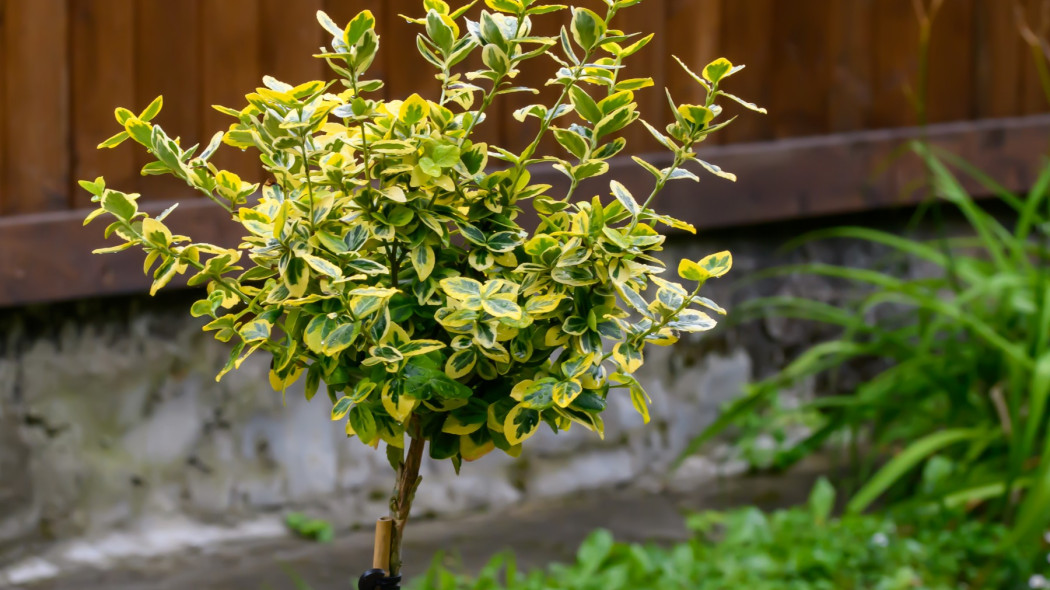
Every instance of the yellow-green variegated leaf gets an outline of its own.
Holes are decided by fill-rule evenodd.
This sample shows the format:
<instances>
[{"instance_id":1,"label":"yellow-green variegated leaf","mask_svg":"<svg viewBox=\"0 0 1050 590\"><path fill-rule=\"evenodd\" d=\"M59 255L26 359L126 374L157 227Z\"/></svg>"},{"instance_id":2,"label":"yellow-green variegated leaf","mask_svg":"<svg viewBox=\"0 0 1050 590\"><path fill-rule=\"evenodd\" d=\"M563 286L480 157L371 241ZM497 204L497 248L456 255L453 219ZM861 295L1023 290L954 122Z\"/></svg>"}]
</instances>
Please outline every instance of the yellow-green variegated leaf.
<instances>
[{"instance_id":1,"label":"yellow-green variegated leaf","mask_svg":"<svg viewBox=\"0 0 1050 590\"><path fill-rule=\"evenodd\" d=\"M649 404L651 400L637 381L633 379L629 387L632 404L635 409L642 417L645 424L650 422Z\"/></svg>"},{"instance_id":2,"label":"yellow-green variegated leaf","mask_svg":"<svg viewBox=\"0 0 1050 590\"><path fill-rule=\"evenodd\" d=\"M525 440L532 436L538 429L540 422L540 413L523 405L517 405L508 413L503 425L503 433L509 444L513 446L520 444Z\"/></svg>"},{"instance_id":3,"label":"yellow-green variegated leaf","mask_svg":"<svg viewBox=\"0 0 1050 590\"><path fill-rule=\"evenodd\" d=\"M517 401L519 401L521 406L531 409L538 410L543 410L552 406L554 402L554 393L553 389L558 380L549 377L534 381L532 380L526 380L514 387L511 393L511 397Z\"/></svg>"},{"instance_id":4,"label":"yellow-green variegated leaf","mask_svg":"<svg viewBox=\"0 0 1050 590\"><path fill-rule=\"evenodd\" d=\"M443 342L435 340L414 340L406 344L399 346L398 349L404 358L426 354L433 351L442 349L446 346Z\"/></svg>"},{"instance_id":5,"label":"yellow-green variegated leaf","mask_svg":"<svg viewBox=\"0 0 1050 590\"><path fill-rule=\"evenodd\" d=\"M520 306L508 297L500 296L491 297L481 300L482 307L486 312L497 318L503 318L520 319L522 316L522 310Z\"/></svg>"},{"instance_id":6,"label":"yellow-green variegated leaf","mask_svg":"<svg viewBox=\"0 0 1050 590\"><path fill-rule=\"evenodd\" d=\"M445 366L445 372L451 379L458 379L469 374L474 367L477 361L477 355L473 347L468 349L460 350L451 355L448 359Z\"/></svg>"},{"instance_id":7,"label":"yellow-green variegated leaf","mask_svg":"<svg viewBox=\"0 0 1050 590\"><path fill-rule=\"evenodd\" d=\"M269 382L274 390L283 392L291 385L298 380L304 370L298 366L293 369L283 378L272 369L269 373Z\"/></svg>"},{"instance_id":8,"label":"yellow-green variegated leaf","mask_svg":"<svg viewBox=\"0 0 1050 590\"><path fill-rule=\"evenodd\" d=\"M553 385L553 400L558 406L564 408L569 406L582 392L582 386L578 380L570 380L568 381L559 381Z\"/></svg>"},{"instance_id":9,"label":"yellow-green variegated leaf","mask_svg":"<svg viewBox=\"0 0 1050 590\"><path fill-rule=\"evenodd\" d=\"M308 254L303 254L299 256L308 263L308 265L320 274L339 280L343 277L341 269L333 263L323 258Z\"/></svg>"},{"instance_id":10,"label":"yellow-green variegated leaf","mask_svg":"<svg viewBox=\"0 0 1050 590\"><path fill-rule=\"evenodd\" d=\"M485 425L484 421L468 424L463 423L456 415L450 414L446 419L442 428L442 432L458 435L468 435L478 430Z\"/></svg>"},{"instance_id":11,"label":"yellow-green variegated leaf","mask_svg":"<svg viewBox=\"0 0 1050 590\"><path fill-rule=\"evenodd\" d=\"M673 321L667 323L668 328L685 332L699 332L713 329L718 323L707 314L703 312L695 310L685 310L676 316Z\"/></svg>"},{"instance_id":12,"label":"yellow-green variegated leaf","mask_svg":"<svg viewBox=\"0 0 1050 590\"><path fill-rule=\"evenodd\" d=\"M337 421L346 417L353 405L352 398L345 396L339 399L333 406L331 413L331 418L333 421Z\"/></svg>"},{"instance_id":13,"label":"yellow-green variegated leaf","mask_svg":"<svg viewBox=\"0 0 1050 590\"><path fill-rule=\"evenodd\" d=\"M403 423L419 403L419 401L402 394L399 384L388 382L384 384L381 396L382 403L388 414L397 421Z\"/></svg>"},{"instance_id":14,"label":"yellow-green variegated leaf","mask_svg":"<svg viewBox=\"0 0 1050 590\"><path fill-rule=\"evenodd\" d=\"M694 281L703 282L712 276L710 273L696 262L686 259L680 261L678 268L678 273L681 278Z\"/></svg>"},{"instance_id":15,"label":"yellow-green variegated leaf","mask_svg":"<svg viewBox=\"0 0 1050 590\"><path fill-rule=\"evenodd\" d=\"M464 461L474 461L486 455L495 449L495 443L489 438L480 444L475 439L476 432L469 435L462 435L460 438L460 453Z\"/></svg>"},{"instance_id":16,"label":"yellow-green variegated leaf","mask_svg":"<svg viewBox=\"0 0 1050 590\"><path fill-rule=\"evenodd\" d=\"M482 288L481 283L475 280L463 277L454 277L441 280L439 284L442 290L451 298L462 302L477 302L479 308Z\"/></svg>"},{"instance_id":17,"label":"yellow-green variegated leaf","mask_svg":"<svg viewBox=\"0 0 1050 590\"><path fill-rule=\"evenodd\" d=\"M293 256L289 261L283 276L284 284L289 292L289 296L293 298L299 298L303 296L308 288L310 277L310 273L308 265L301 259Z\"/></svg>"},{"instance_id":18,"label":"yellow-green variegated leaf","mask_svg":"<svg viewBox=\"0 0 1050 590\"><path fill-rule=\"evenodd\" d=\"M152 245L163 247L167 247L170 243L172 239L172 234L164 224L156 219L147 217L142 220L142 228L141 230L143 238Z\"/></svg>"},{"instance_id":19,"label":"yellow-green variegated leaf","mask_svg":"<svg viewBox=\"0 0 1050 590\"><path fill-rule=\"evenodd\" d=\"M410 260L418 276L421 281L426 280L432 272L436 263L436 256L434 250L431 246L420 246L412 250Z\"/></svg>"},{"instance_id":20,"label":"yellow-green variegated leaf","mask_svg":"<svg viewBox=\"0 0 1050 590\"><path fill-rule=\"evenodd\" d=\"M707 271L713 277L720 277L729 272L732 266L732 257L731 253L727 251L717 253L707 256L699 261L699 265Z\"/></svg>"},{"instance_id":21,"label":"yellow-green variegated leaf","mask_svg":"<svg viewBox=\"0 0 1050 590\"><path fill-rule=\"evenodd\" d=\"M631 374L640 369L644 361L642 351L627 342L621 342L616 344L613 350L613 359L624 373Z\"/></svg>"},{"instance_id":22,"label":"yellow-green variegated leaf","mask_svg":"<svg viewBox=\"0 0 1050 590\"><path fill-rule=\"evenodd\" d=\"M429 103L417 94L413 94L401 104L398 116L399 120L409 125L417 123L421 121L429 115Z\"/></svg>"},{"instance_id":23,"label":"yellow-green variegated leaf","mask_svg":"<svg viewBox=\"0 0 1050 590\"><path fill-rule=\"evenodd\" d=\"M273 326L271 322L264 319L255 319L245 324L239 331L243 340L248 343L268 339Z\"/></svg>"},{"instance_id":24,"label":"yellow-green variegated leaf","mask_svg":"<svg viewBox=\"0 0 1050 590\"><path fill-rule=\"evenodd\" d=\"M349 411L348 420L348 428L352 428L355 434L366 444L371 444L378 436L378 431L375 418L372 413L366 406L356 405Z\"/></svg>"},{"instance_id":25,"label":"yellow-green variegated leaf","mask_svg":"<svg viewBox=\"0 0 1050 590\"><path fill-rule=\"evenodd\" d=\"M539 295L529 298L525 306L525 312L530 316L536 319L540 319L544 316L548 314L554 313L566 296L562 294L555 294L553 295Z\"/></svg>"}]
</instances>

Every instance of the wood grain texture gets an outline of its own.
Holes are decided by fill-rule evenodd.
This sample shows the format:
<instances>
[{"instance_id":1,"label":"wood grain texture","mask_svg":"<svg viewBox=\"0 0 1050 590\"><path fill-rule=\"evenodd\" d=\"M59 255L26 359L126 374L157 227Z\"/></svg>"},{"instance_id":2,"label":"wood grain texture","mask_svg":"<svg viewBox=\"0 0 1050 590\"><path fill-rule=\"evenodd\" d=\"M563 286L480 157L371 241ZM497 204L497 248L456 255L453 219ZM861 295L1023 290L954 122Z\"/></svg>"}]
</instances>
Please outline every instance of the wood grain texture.
<instances>
[{"instance_id":1,"label":"wood grain texture","mask_svg":"<svg viewBox=\"0 0 1050 590\"><path fill-rule=\"evenodd\" d=\"M830 31L827 21L827 3L823 0L796 0L789 3L778 2L775 8L772 41L773 53L771 85L778 90L769 99L767 106L774 137L779 138L818 135L828 131L829 63L827 59ZM732 79L727 85L732 87Z\"/></svg>"},{"instance_id":2,"label":"wood grain texture","mask_svg":"<svg viewBox=\"0 0 1050 590\"><path fill-rule=\"evenodd\" d=\"M64 0L5 0L5 32L14 33L3 37L4 115L4 143L7 147L3 173L4 213L15 215L42 211L66 209L69 205L71 182L70 128L68 51L69 35L68 11Z\"/></svg>"},{"instance_id":3,"label":"wood grain texture","mask_svg":"<svg viewBox=\"0 0 1050 590\"><path fill-rule=\"evenodd\" d=\"M873 98L869 125L873 128L887 128L914 125L917 121L914 98L916 94L919 69L919 27L911 0L877 0L873 16L872 51Z\"/></svg>"},{"instance_id":4,"label":"wood grain texture","mask_svg":"<svg viewBox=\"0 0 1050 590\"><path fill-rule=\"evenodd\" d=\"M0 70L0 218L5 214L5 203L8 199L7 190L7 138L6 123L9 112L6 108L6 74ZM8 26L7 9L8 0L0 0L0 64L4 64L3 56L12 50L7 45L13 45L12 39L16 38L12 28Z\"/></svg>"},{"instance_id":5,"label":"wood grain texture","mask_svg":"<svg viewBox=\"0 0 1050 590\"><path fill-rule=\"evenodd\" d=\"M1015 18L1012 2L980 0L976 3L976 56L976 92L975 97L976 117L1002 117L1019 113L1021 88L1023 79L1022 73L1025 68L1034 67L1028 54L1024 49Z\"/></svg>"},{"instance_id":6,"label":"wood grain texture","mask_svg":"<svg viewBox=\"0 0 1050 590\"><path fill-rule=\"evenodd\" d=\"M234 119L213 109L210 105L220 105L240 109L247 104L244 95L263 85L262 79L265 73L260 58L260 47L262 40L260 32L260 3L255 0L223 0L206 2L202 5L201 24L202 35L201 44L202 59L200 72L201 88L200 92L201 122L195 141L207 142L214 133L227 129ZM218 168L232 171L248 182L258 182L264 179L259 166L257 150L222 149L218 151L212 161Z\"/></svg>"},{"instance_id":7,"label":"wood grain texture","mask_svg":"<svg viewBox=\"0 0 1050 590\"><path fill-rule=\"evenodd\" d=\"M976 21L977 9L975 0L947 0L937 15L933 27L930 51L930 83L928 99L929 122L942 122L968 120L977 115L977 101L976 68L978 49L976 39L979 29Z\"/></svg>"},{"instance_id":8,"label":"wood grain texture","mask_svg":"<svg viewBox=\"0 0 1050 590\"><path fill-rule=\"evenodd\" d=\"M1022 69L1022 79L1019 110L1021 114L1029 114L1047 111L1048 105L1048 98L1042 86L1031 50L1026 46L1021 57L1020 62ZM1046 41L1050 41L1050 0L1018 0L1024 5L1028 26ZM1044 56L1038 59L1046 59Z\"/></svg>"},{"instance_id":9,"label":"wood grain texture","mask_svg":"<svg viewBox=\"0 0 1050 590\"><path fill-rule=\"evenodd\" d=\"M324 60L312 57L326 40L324 31L316 20L316 12L324 8L324 0L296 0L292 10L287 0L258 0L259 23L259 62L261 71L287 83L295 85L311 80L327 78L328 70Z\"/></svg>"},{"instance_id":10,"label":"wood grain texture","mask_svg":"<svg viewBox=\"0 0 1050 590\"><path fill-rule=\"evenodd\" d=\"M777 6L782 3L777 0L727 1L723 6L722 49L720 53L735 64L744 64L747 68L727 82L726 90L760 106L768 107L777 91L771 82L775 73L771 40L775 27L774 15ZM771 117L758 115L725 101L727 116L743 115L721 134L725 143L761 141L774 138Z\"/></svg>"},{"instance_id":11,"label":"wood grain texture","mask_svg":"<svg viewBox=\"0 0 1050 590\"><path fill-rule=\"evenodd\" d=\"M70 4L72 95L76 97L71 106L73 180L88 179L104 176L110 185L124 187L125 192L136 192L140 178L135 163L135 147L128 142L118 148L98 150L97 144L122 130L113 115L115 107L140 108L135 92L135 0L72 0ZM90 206L90 194L73 184L71 188L73 208Z\"/></svg>"},{"instance_id":12,"label":"wood grain texture","mask_svg":"<svg viewBox=\"0 0 1050 590\"><path fill-rule=\"evenodd\" d=\"M659 210L696 224L701 230L864 211L911 204L919 195L911 191L914 179L922 174L922 164L913 157L900 157L901 146L919 136L915 128L867 131L753 144L718 146L703 150L700 156L740 175L740 182L733 183L704 175L699 189L691 182L672 183L660 198ZM131 250L115 255L91 255L91 249L105 246L101 222L82 228L83 210L0 218L0 300L0 307L144 291L149 282L141 273L141 253ZM1012 191L1029 187L1040 167L1050 129L1050 114L1030 117L932 125L926 133L933 143L960 155L983 170L995 172L996 178ZM178 207L167 222L174 232L190 234L197 240L233 246L239 235L227 213L207 200L195 200ZM640 195L652 182L636 173L637 167L625 157L612 160L612 174ZM533 180L564 186L563 177L549 170L537 170ZM606 189L600 181L581 188L581 193ZM150 203L146 209L158 213L167 203ZM653 163L666 165L668 155L653 156ZM976 194L982 194L974 183L963 183Z\"/></svg>"},{"instance_id":13,"label":"wood grain texture","mask_svg":"<svg viewBox=\"0 0 1050 590\"><path fill-rule=\"evenodd\" d=\"M642 117L660 129L673 119L663 90L668 87L670 78L678 75L677 64L670 66L665 58L669 53L669 35L663 34L667 29L667 8L649 1L621 12L613 23L615 27L638 32L643 36L653 34L653 38L647 46L628 59L622 78L653 78L653 87L635 91L635 99ZM622 135L628 140L627 149L633 152L650 152L662 149L657 141L641 125L636 123L626 129Z\"/></svg>"},{"instance_id":14,"label":"wood grain texture","mask_svg":"<svg viewBox=\"0 0 1050 590\"><path fill-rule=\"evenodd\" d=\"M830 132L842 132L859 130L867 127L873 102L872 61L869 56L872 43L872 18L878 0L840 0L828 6L828 60L829 64L828 81L828 124Z\"/></svg>"},{"instance_id":15,"label":"wood grain texture","mask_svg":"<svg viewBox=\"0 0 1050 590\"><path fill-rule=\"evenodd\" d=\"M137 112L144 108L157 96L164 95L165 107L155 121L172 137L180 137L182 146L189 146L206 139L201 137L203 105L201 75L203 53L201 0L181 0L177 2L159 2L155 0L136 0L135 74L137 106L128 107ZM157 176L142 180L142 200L168 200L186 196L186 184L170 176ZM136 166L140 168L152 159L137 144L134 150ZM233 56L223 56L229 61Z\"/></svg>"}]
</instances>

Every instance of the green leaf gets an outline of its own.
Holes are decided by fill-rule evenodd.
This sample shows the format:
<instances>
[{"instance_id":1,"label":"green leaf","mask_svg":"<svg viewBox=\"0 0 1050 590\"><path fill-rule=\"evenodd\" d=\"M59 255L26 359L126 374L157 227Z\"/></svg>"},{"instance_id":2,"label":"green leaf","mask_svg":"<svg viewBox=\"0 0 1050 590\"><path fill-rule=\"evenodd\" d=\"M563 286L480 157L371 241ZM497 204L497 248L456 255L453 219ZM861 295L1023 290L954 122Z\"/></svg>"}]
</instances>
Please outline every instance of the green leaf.
<instances>
[{"instance_id":1,"label":"green leaf","mask_svg":"<svg viewBox=\"0 0 1050 590\"><path fill-rule=\"evenodd\" d=\"M641 350L628 342L619 342L614 346L613 353L613 357L621 371L629 375L640 369L644 361Z\"/></svg>"},{"instance_id":2,"label":"green leaf","mask_svg":"<svg viewBox=\"0 0 1050 590\"><path fill-rule=\"evenodd\" d=\"M152 126L148 123L137 118L133 117L125 121L125 130L132 139L144 146L148 148L152 148Z\"/></svg>"},{"instance_id":3,"label":"green leaf","mask_svg":"<svg viewBox=\"0 0 1050 590\"><path fill-rule=\"evenodd\" d=\"M553 399L558 406L564 408L569 406L582 392L582 386L578 381L574 380L557 382L553 387Z\"/></svg>"},{"instance_id":4,"label":"green leaf","mask_svg":"<svg viewBox=\"0 0 1050 590\"><path fill-rule=\"evenodd\" d=\"M469 374L474 367L477 361L477 355L472 347L467 349L458 351L452 354L448 359L445 366L445 371L448 376L453 379L459 379Z\"/></svg>"},{"instance_id":5,"label":"green leaf","mask_svg":"<svg viewBox=\"0 0 1050 590\"><path fill-rule=\"evenodd\" d=\"M810 513L813 519L814 524L821 526L826 524L831 515L834 505L836 493L834 488L830 482L825 477L821 477L814 486L809 497L809 502Z\"/></svg>"},{"instance_id":6,"label":"green leaf","mask_svg":"<svg viewBox=\"0 0 1050 590\"><path fill-rule=\"evenodd\" d=\"M161 110L163 106L163 96L157 96L142 112L138 117L141 121L151 121ZM127 122L125 118L125 121L121 121L122 124Z\"/></svg>"},{"instance_id":7,"label":"green leaf","mask_svg":"<svg viewBox=\"0 0 1050 590\"><path fill-rule=\"evenodd\" d=\"M239 331L244 341L248 343L268 339L273 326L271 322L263 319L255 319L241 327Z\"/></svg>"},{"instance_id":8,"label":"green leaf","mask_svg":"<svg viewBox=\"0 0 1050 590\"><path fill-rule=\"evenodd\" d=\"M576 43L585 50L588 51L595 47L604 36L606 31L606 25L603 19L592 11L585 8L574 8L571 26L571 32Z\"/></svg>"},{"instance_id":9,"label":"green leaf","mask_svg":"<svg viewBox=\"0 0 1050 590\"><path fill-rule=\"evenodd\" d=\"M557 128L552 128L551 130L557 142L571 154L578 159L584 159L589 147L586 139L573 131Z\"/></svg>"},{"instance_id":10,"label":"green leaf","mask_svg":"<svg viewBox=\"0 0 1050 590\"><path fill-rule=\"evenodd\" d=\"M355 16L350 22L342 33L343 40L349 48L358 44L367 31L374 30L376 22L371 10L364 10Z\"/></svg>"},{"instance_id":11,"label":"green leaf","mask_svg":"<svg viewBox=\"0 0 1050 590\"><path fill-rule=\"evenodd\" d=\"M724 58L719 58L704 67L702 75L706 81L713 83L717 83L726 77L739 70L739 68L734 68L733 64L728 60Z\"/></svg>"},{"instance_id":12,"label":"green leaf","mask_svg":"<svg viewBox=\"0 0 1050 590\"><path fill-rule=\"evenodd\" d=\"M522 310L520 306L513 301L507 299L496 297L498 298L490 298L482 299L482 308L488 313L498 318L508 318L517 319L522 316Z\"/></svg>"},{"instance_id":13,"label":"green leaf","mask_svg":"<svg viewBox=\"0 0 1050 590\"><path fill-rule=\"evenodd\" d=\"M361 325L357 322L347 324L341 324L334 328L322 339L321 346L322 352L329 356L333 356L350 347L361 332Z\"/></svg>"},{"instance_id":14,"label":"green leaf","mask_svg":"<svg viewBox=\"0 0 1050 590\"><path fill-rule=\"evenodd\" d=\"M520 444L525 440L534 435L538 428L540 423L540 415L538 411L531 409L519 404L509 411L503 424L503 433L506 438L508 443L513 446Z\"/></svg>"},{"instance_id":15,"label":"green leaf","mask_svg":"<svg viewBox=\"0 0 1050 590\"><path fill-rule=\"evenodd\" d=\"M127 197L127 195L118 191L106 190L103 194L101 202L101 208L119 218L128 222L138 211L136 203ZM166 240L163 245L168 245Z\"/></svg>"},{"instance_id":16,"label":"green leaf","mask_svg":"<svg viewBox=\"0 0 1050 590\"><path fill-rule=\"evenodd\" d=\"M98 143L97 149L107 149L114 148L121 144L130 137L126 131L122 131L112 136L99 144Z\"/></svg>"},{"instance_id":17,"label":"green leaf","mask_svg":"<svg viewBox=\"0 0 1050 590\"><path fill-rule=\"evenodd\" d=\"M417 94L413 94L402 103L399 112L399 120L408 125L413 125L421 121L427 117L429 113L429 103Z\"/></svg>"},{"instance_id":18,"label":"green leaf","mask_svg":"<svg viewBox=\"0 0 1050 590\"><path fill-rule=\"evenodd\" d=\"M336 402L331 411L331 418L334 422L345 417L349 412L353 403L350 397L344 396Z\"/></svg>"},{"instance_id":19,"label":"green leaf","mask_svg":"<svg viewBox=\"0 0 1050 590\"><path fill-rule=\"evenodd\" d=\"M377 438L378 434L376 422L372 413L367 407L360 405L355 405L349 412L348 420L349 426L354 432L364 443L369 444Z\"/></svg>"},{"instance_id":20,"label":"green leaf","mask_svg":"<svg viewBox=\"0 0 1050 590\"><path fill-rule=\"evenodd\" d=\"M342 272L338 266L323 258L308 254L301 254L300 257L312 268L319 273L335 279L339 279L343 278Z\"/></svg>"},{"instance_id":21,"label":"green leaf","mask_svg":"<svg viewBox=\"0 0 1050 590\"><path fill-rule=\"evenodd\" d=\"M967 429L955 428L932 433L913 442L878 471L854 496L847 505L847 511L856 513L863 511L886 490L920 463L939 451L954 444L987 436L987 432L982 429Z\"/></svg>"},{"instance_id":22,"label":"green leaf","mask_svg":"<svg viewBox=\"0 0 1050 590\"><path fill-rule=\"evenodd\" d=\"M454 277L441 280L439 284L445 294L454 299L461 301L465 301L472 298L480 298L482 286L481 283L473 279L462 277Z\"/></svg>"},{"instance_id":23,"label":"green leaf","mask_svg":"<svg viewBox=\"0 0 1050 590\"><path fill-rule=\"evenodd\" d=\"M526 380L518 383L513 389L511 393L511 397L519 402L524 407L535 410L543 410L551 407L554 403L554 386L557 382L556 379L547 377L536 381L530 380Z\"/></svg>"},{"instance_id":24,"label":"green leaf","mask_svg":"<svg viewBox=\"0 0 1050 590\"><path fill-rule=\"evenodd\" d=\"M570 100L574 108L579 115L591 124L596 124L603 118L603 114L592 97L583 88L574 85L569 90Z\"/></svg>"},{"instance_id":25,"label":"green leaf","mask_svg":"<svg viewBox=\"0 0 1050 590\"><path fill-rule=\"evenodd\" d=\"M610 186L612 193L617 200L624 208L629 213L633 216L637 216L641 210L640 206L626 187L618 181L614 180L610 182Z\"/></svg>"},{"instance_id":26,"label":"green leaf","mask_svg":"<svg viewBox=\"0 0 1050 590\"><path fill-rule=\"evenodd\" d=\"M511 63L506 53L499 47L495 44L490 43L484 46L482 53L483 64L500 76L506 75L510 71Z\"/></svg>"}]
</instances>

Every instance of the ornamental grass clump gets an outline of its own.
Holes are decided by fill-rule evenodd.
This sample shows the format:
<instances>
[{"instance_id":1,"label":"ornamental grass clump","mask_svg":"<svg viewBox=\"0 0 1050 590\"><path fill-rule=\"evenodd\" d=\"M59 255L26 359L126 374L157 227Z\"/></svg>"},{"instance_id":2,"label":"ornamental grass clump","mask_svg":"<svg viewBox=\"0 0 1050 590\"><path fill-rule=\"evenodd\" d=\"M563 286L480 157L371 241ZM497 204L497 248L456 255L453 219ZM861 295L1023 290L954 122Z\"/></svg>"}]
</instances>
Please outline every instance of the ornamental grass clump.
<instances>
[{"instance_id":1,"label":"ornamental grass clump","mask_svg":"<svg viewBox=\"0 0 1050 590\"><path fill-rule=\"evenodd\" d=\"M199 154L150 122L162 108L160 97L139 114L117 108L122 131L99 146L111 149L130 138L156 157L141 172L176 176L226 209L246 234L237 249L194 242L138 208L137 196L109 188L101 178L80 183L99 205L86 221L105 215L112 221L106 231L124 242L101 253L142 247L155 292L178 275L189 272L189 285L206 287L206 295L191 307L192 316L212 319L204 328L233 347L219 378L261 349L272 356L270 383L279 392L301 379L309 400L324 386L332 405L331 416L366 445L385 443L389 462L398 474L390 509L396 525L391 546L391 573L400 570L400 538L409 513L425 444L432 459L451 460L456 467L498 449L514 456L544 422L556 432L578 425L602 435L607 396L625 394L648 421L647 395L632 374L642 365L646 345L671 345L680 333L710 330L723 309L699 294L706 280L728 273L732 259L727 251L678 265L684 284L662 276L660 226L695 231L690 225L652 210L654 199L669 180L700 180L682 165L692 161L719 176L732 176L697 158L694 148L722 125L719 98L759 109L721 90L722 82L742 68L720 58L696 74L684 69L707 93L704 104L670 104L675 120L662 131L640 119L633 94L652 85L652 79L623 77L623 63L652 39L609 28L617 12L642 0L606 0L605 14L530 0L487 0L477 23L463 17L472 4L454 9L441 0L424 0L416 47L438 73L440 96L383 100L378 93L384 82L366 76L380 45L373 15L365 10L342 28L321 11L317 18L333 40L320 54L337 78L292 86L267 76L241 109L215 107L235 120L228 131L217 133ZM492 103L503 94L539 91L512 83L522 64L545 55L557 66L548 83L561 90L553 104L532 104L513 113L516 120L538 119L536 138L518 153L473 139ZM638 173L653 175L652 192L639 198L612 179L605 194L576 199L580 182L609 173L609 160L627 144L619 132L638 121L674 155L671 165L661 169L636 156ZM257 151L269 179L260 187L209 161L221 144ZM570 179L567 194L533 181L531 170L549 164ZM546 37L533 30L533 16L565 10L570 22ZM541 139L551 135L563 151L540 154ZM483 68L464 72L460 64L479 51ZM524 206L536 212L535 228L519 225Z\"/></svg>"}]
</instances>

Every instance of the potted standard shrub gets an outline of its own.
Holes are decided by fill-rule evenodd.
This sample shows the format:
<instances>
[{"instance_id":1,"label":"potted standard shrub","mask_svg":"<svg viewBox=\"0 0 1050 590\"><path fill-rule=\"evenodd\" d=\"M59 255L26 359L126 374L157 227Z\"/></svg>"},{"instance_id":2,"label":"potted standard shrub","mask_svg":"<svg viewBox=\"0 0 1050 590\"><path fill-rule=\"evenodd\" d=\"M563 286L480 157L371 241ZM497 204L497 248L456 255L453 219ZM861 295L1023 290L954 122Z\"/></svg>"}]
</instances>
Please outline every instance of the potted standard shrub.
<instances>
[{"instance_id":1,"label":"potted standard shrub","mask_svg":"<svg viewBox=\"0 0 1050 590\"><path fill-rule=\"evenodd\" d=\"M376 93L384 83L366 76L380 46L372 14L365 10L342 28L321 11L317 19L333 39L321 54L337 77L293 86L268 77L239 110L216 107L235 121L198 153L150 122L162 108L160 97L138 115L119 107L115 117L124 130L99 146L110 149L131 138L155 157L141 173L175 175L225 208L244 236L237 249L199 243L166 227L164 213L153 217L138 209L137 196L107 187L103 179L80 182L99 205L86 219L109 218L106 234L123 242L100 253L142 247L154 292L186 272L190 286L206 286L206 295L191 306L191 315L212 319L203 328L233 348L220 377L260 350L272 356L270 382L278 392L303 379L308 400L323 387L332 403L331 417L365 445L383 446L397 479L390 505L390 540L378 543L377 562L394 578L401 570L400 548L424 454L460 466L496 449L514 456L543 423L557 432L575 426L603 434L602 412L610 395L627 395L647 422L647 396L632 374L642 365L646 346L672 344L680 333L710 330L724 309L699 294L705 281L730 270L729 252L678 264L679 282L663 275L661 226L694 232L691 225L654 211L654 199L670 180L700 180L682 165L692 161L722 178L733 176L696 158L695 147L721 126L719 98L762 110L721 90L724 80L742 68L720 58L696 74L682 67L707 93L704 104L678 104L668 97L674 120L662 131L640 119L633 94L652 85L652 79L624 77L622 64L651 40L608 27L618 12L643 0L605 0L605 14L530 0L486 0L477 23L463 18L470 4L454 9L442 0L424 0L417 47L438 73L440 96L382 100ZM522 62L543 56L555 62L549 83L561 91L553 104L534 104L513 112L517 121L538 120L536 138L517 153L473 139L492 103L505 93L538 91L513 85ZM614 179L600 195L576 195L581 182L608 174L609 162L627 143L618 133L638 121L674 156L664 169L635 156L639 174L652 176L652 192L635 196ZM269 180L258 186L212 164L210 158L222 144L257 151ZM532 182L531 169L550 164L568 178L568 192ZM532 16L563 10L568 23L546 36L532 30ZM459 66L473 53L480 53L482 68L464 73ZM551 135L560 147L556 154L540 154L541 140ZM532 209L539 222L522 227L519 214Z\"/></svg>"}]
</instances>

